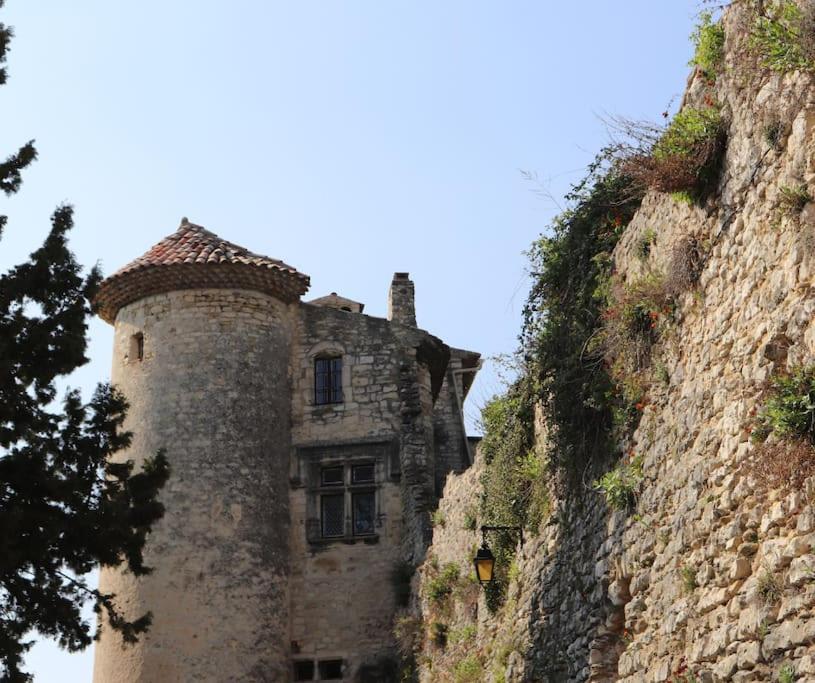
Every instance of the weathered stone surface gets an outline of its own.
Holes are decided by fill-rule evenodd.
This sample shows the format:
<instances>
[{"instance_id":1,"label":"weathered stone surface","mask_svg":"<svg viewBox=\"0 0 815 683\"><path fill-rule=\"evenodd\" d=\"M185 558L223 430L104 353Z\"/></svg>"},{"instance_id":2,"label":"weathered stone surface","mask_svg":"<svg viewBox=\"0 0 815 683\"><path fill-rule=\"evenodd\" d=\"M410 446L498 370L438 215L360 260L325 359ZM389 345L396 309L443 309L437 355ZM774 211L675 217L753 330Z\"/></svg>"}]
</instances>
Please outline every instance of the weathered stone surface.
<instances>
[{"instance_id":1,"label":"weathered stone surface","mask_svg":"<svg viewBox=\"0 0 815 683\"><path fill-rule=\"evenodd\" d=\"M144 559L156 571L138 579L110 568L102 570L100 587L117 595L117 604L130 619L152 610L151 631L134 646L122 649L119 637L103 623L93 679L101 683L136 683L231 680L259 683L290 680L294 661L340 660L347 680L381 680L394 665L395 647L392 629L397 597L392 576L397 566L419 564L432 537L430 516L446 473L467 468L472 459L462 420L461 405L478 367L478 354L451 348L415 325L413 285L405 272L394 278L389 321L361 315L362 305L333 295L308 305L298 300L309 279L280 262L256 256L188 223L109 284L108 313L116 314L113 380L130 401L127 426L136 433L130 450L116 455L139 464L161 447L166 449L173 473L161 496L167 513L149 536ZM340 398L329 402L316 400L316 361L327 357L341 359ZM321 505L328 496L341 503L339 531L322 532ZM373 510L372 527L357 531L355 505L360 495ZM143 291L136 281L141 271L173 267L168 280L158 271ZM321 471L328 466L342 472L339 481L323 482ZM360 465L373 470L360 482L353 479ZM234 279L221 265L244 270ZM190 267L203 277L183 280Z\"/></svg>"}]
</instances>

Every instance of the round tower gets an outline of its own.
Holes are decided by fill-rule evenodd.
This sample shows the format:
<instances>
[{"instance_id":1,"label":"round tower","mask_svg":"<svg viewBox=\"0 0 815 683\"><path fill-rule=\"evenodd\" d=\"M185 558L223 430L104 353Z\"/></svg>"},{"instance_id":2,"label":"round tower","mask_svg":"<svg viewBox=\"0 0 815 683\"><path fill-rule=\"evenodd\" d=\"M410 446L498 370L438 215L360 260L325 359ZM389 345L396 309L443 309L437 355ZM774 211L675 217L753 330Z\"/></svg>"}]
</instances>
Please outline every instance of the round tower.
<instances>
[{"instance_id":1,"label":"round tower","mask_svg":"<svg viewBox=\"0 0 815 683\"><path fill-rule=\"evenodd\" d=\"M116 603L131 620L150 610L153 616L152 628L134 645L123 646L120 636L104 623L95 654L94 683L166 683L196 681L280 681L288 679L288 536L289 530L288 459L290 443L290 391L288 369L296 303L308 287L308 277L280 261L253 254L183 219L178 230L102 283L96 302L100 316L115 327L112 380L130 402L126 426L135 434L130 448L116 457L141 462L163 447L172 466L171 476L160 496L167 510L147 540L144 559L154 572L139 578L118 569L102 569L100 591L116 594Z\"/></svg>"}]
</instances>

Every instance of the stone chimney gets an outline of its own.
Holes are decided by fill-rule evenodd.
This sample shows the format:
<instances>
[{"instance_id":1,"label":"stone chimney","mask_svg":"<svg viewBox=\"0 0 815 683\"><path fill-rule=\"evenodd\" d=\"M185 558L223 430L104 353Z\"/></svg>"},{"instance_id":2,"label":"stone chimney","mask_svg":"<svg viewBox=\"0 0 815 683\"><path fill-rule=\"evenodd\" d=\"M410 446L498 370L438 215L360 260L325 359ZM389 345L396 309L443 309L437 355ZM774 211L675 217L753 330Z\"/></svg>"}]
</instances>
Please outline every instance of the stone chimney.
<instances>
[{"instance_id":1,"label":"stone chimney","mask_svg":"<svg viewBox=\"0 0 815 683\"><path fill-rule=\"evenodd\" d=\"M416 327L415 300L414 283L409 277L409 273L405 272L395 272L389 291L388 300L388 319L407 326Z\"/></svg>"}]
</instances>

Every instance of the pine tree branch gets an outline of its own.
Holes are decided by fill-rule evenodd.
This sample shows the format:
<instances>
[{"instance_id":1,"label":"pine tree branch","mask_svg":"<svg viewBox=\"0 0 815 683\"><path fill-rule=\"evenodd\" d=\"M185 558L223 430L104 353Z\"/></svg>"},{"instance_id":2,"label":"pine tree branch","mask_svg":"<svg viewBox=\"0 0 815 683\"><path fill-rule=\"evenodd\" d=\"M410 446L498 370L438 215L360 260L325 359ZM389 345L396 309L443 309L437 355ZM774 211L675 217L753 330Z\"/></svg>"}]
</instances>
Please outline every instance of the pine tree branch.
<instances>
[{"instance_id":1,"label":"pine tree branch","mask_svg":"<svg viewBox=\"0 0 815 683\"><path fill-rule=\"evenodd\" d=\"M22 171L28 166L37 158L37 154L33 139L19 149L17 153L8 157L4 162L0 163L0 188L7 196L16 193L20 188L22 181Z\"/></svg>"}]
</instances>

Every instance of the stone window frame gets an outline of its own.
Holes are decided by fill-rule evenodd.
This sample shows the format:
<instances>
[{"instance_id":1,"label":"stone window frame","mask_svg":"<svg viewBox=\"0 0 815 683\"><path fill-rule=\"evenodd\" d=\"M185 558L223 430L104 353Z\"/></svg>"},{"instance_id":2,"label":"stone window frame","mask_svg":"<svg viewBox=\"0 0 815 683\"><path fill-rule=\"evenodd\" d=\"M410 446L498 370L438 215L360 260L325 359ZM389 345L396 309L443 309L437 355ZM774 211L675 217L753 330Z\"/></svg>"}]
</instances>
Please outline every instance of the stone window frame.
<instances>
[{"instance_id":1,"label":"stone window frame","mask_svg":"<svg viewBox=\"0 0 815 683\"><path fill-rule=\"evenodd\" d=\"M351 383L352 364L350 355L342 344L332 341L324 341L312 346L306 354L301 367L304 381L303 393L306 407L314 413L319 414L340 410L344 410L345 404L353 401L353 395ZM317 403L316 398L316 377L315 366L318 359L333 358L342 358L341 381L342 400L337 402Z\"/></svg>"},{"instance_id":2,"label":"stone window frame","mask_svg":"<svg viewBox=\"0 0 815 683\"><path fill-rule=\"evenodd\" d=\"M127 343L127 351L125 355L125 363L139 363L144 361L145 353L145 336L143 330L137 330L128 336Z\"/></svg>"},{"instance_id":3,"label":"stone window frame","mask_svg":"<svg viewBox=\"0 0 815 683\"><path fill-rule=\"evenodd\" d=\"M377 543L384 520L382 509L382 487L389 483L398 482L401 476L398 440L375 438L350 442L326 443L299 446L295 448L296 473L291 482L292 488L304 488L306 492L306 540L313 545L324 545L338 543ZM343 491L345 516L343 536L322 536L321 495L337 495L338 491ZM354 534L353 523L353 497L354 493L373 493L375 509L374 533ZM372 482L352 483L353 467L362 465L374 465L374 478ZM343 466L343 486L335 484L322 485L322 470Z\"/></svg>"},{"instance_id":4,"label":"stone window frame","mask_svg":"<svg viewBox=\"0 0 815 683\"><path fill-rule=\"evenodd\" d=\"M319 516L319 541L326 542L339 540L372 538L377 535L376 528L381 526L381 515L376 463L370 459L345 458L337 459L333 458L320 464L320 476L312 490L318 499L317 512ZM354 500L357 495L374 495L374 506L373 531L361 533L356 532ZM343 534L326 534L324 515L325 498L343 497ZM353 472L356 467L370 465L374 467L374 480L358 483L353 482ZM342 484L324 484L322 475L324 471L342 467Z\"/></svg>"},{"instance_id":5,"label":"stone window frame","mask_svg":"<svg viewBox=\"0 0 815 683\"><path fill-rule=\"evenodd\" d=\"M344 394L342 384L342 375L344 363L344 356L340 354L329 354L324 353L314 356L314 396L313 401L314 405L321 406L340 403L344 403ZM321 389L318 380L321 375L325 375L325 384ZM335 363L339 362L339 387L336 386L337 373ZM320 369L321 364L325 364L324 369Z\"/></svg>"},{"instance_id":6,"label":"stone window frame","mask_svg":"<svg viewBox=\"0 0 815 683\"><path fill-rule=\"evenodd\" d=\"M292 661L292 680L297 681L312 681L316 683L323 681L343 681L347 672L347 663L344 657L303 657L301 656ZM325 665L337 665L338 664L341 672L340 677L325 678L321 677ZM297 665L302 663L311 664L312 672L312 678L297 678Z\"/></svg>"}]
</instances>

